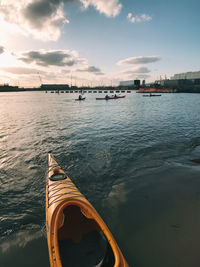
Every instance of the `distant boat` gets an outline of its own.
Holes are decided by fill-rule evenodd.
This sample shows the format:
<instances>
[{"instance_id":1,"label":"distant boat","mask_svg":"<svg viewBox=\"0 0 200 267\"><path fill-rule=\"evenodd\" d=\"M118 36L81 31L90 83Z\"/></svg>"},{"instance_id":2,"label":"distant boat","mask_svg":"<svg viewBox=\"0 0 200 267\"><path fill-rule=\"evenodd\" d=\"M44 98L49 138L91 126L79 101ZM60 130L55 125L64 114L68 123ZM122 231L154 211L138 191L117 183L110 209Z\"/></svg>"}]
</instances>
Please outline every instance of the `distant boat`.
<instances>
[{"instance_id":1,"label":"distant boat","mask_svg":"<svg viewBox=\"0 0 200 267\"><path fill-rule=\"evenodd\" d=\"M75 101L81 101L86 99L86 97L82 97L82 95L79 95L78 99L75 99Z\"/></svg>"},{"instance_id":2,"label":"distant boat","mask_svg":"<svg viewBox=\"0 0 200 267\"><path fill-rule=\"evenodd\" d=\"M81 101L86 99L86 97L85 97L81 99L75 99L75 101Z\"/></svg>"},{"instance_id":3,"label":"distant boat","mask_svg":"<svg viewBox=\"0 0 200 267\"><path fill-rule=\"evenodd\" d=\"M146 94L142 96L145 97L150 97L157 96L161 96L161 94Z\"/></svg>"},{"instance_id":4,"label":"distant boat","mask_svg":"<svg viewBox=\"0 0 200 267\"><path fill-rule=\"evenodd\" d=\"M106 96L103 98L96 98L96 100L109 100L114 99L125 98L125 94L124 96Z\"/></svg>"}]
</instances>

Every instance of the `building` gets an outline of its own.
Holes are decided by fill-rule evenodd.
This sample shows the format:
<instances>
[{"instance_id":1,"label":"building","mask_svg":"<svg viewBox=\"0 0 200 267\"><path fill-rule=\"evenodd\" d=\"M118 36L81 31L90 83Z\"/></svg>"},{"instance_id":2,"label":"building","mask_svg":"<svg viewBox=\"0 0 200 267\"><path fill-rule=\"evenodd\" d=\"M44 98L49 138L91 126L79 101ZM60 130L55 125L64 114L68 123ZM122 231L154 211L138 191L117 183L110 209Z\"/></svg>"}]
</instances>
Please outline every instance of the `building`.
<instances>
[{"instance_id":1,"label":"building","mask_svg":"<svg viewBox=\"0 0 200 267\"><path fill-rule=\"evenodd\" d=\"M25 90L21 88L20 90L18 86L11 86L8 84L2 84L4 85L0 85L0 92L5 92L10 91L8 92L12 91L10 92L15 91L23 91Z\"/></svg>"},{"instance_id":2,"label":"building","mask_svg":"<svg viewBox=\"0 0 200 267\"><path fill-rule=\"evenodd\" d=\"M126 81L120 81L120 86L130 86L134 85L134 80L130 80Z\"/></svg>"},{"instance_id":3,"label":"building","mask_svg":"<svg viewBox=\"0 0 200 267\"><path fill-rule=\"evenodd\" d=\"M134 80L134 85L137 87L141 86L140 85L140 80Z\"/></svg>"},{"instance_id":4,"label":"building","mask_svg":"<svg viewBox=\"0 0 200 267\"><path fill-rule=\"evenodd\" d=\"M135 87L140 86L140 80L129 80L127 81L120 81L120 86L134 86Z\"/></svg>"},{"instance_id":5,"label":"building","mask_svg":"<svg viewBox=\"0 0 200 267\"><path fill-rule=\"evenodd\" d=\"M189 79L193 80L196 79L200 79L200 71L196 71L198 72L189 72L176 74L170 78L172 79L170 80L174 80Z\"/></svg>"}]
</instances>

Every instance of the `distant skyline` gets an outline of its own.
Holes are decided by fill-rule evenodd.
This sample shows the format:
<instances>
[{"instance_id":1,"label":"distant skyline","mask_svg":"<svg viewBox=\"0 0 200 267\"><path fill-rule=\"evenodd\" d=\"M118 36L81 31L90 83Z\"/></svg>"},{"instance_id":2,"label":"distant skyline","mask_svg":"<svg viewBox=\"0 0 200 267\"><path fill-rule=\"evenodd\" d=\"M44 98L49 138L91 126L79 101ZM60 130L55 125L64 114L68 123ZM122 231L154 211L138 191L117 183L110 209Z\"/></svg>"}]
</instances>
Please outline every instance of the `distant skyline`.
<instances>
[{"instance_id":1,"label":"distant skyline","mask_svg":"<svg viewBox=\"0 0 200 267\"><path fill-rule=\"evenodd\" d=\"M200 20L199 14L200 4L199 0L134 0L17 0L0 0L0 84L8 83L22 87L34 86L38 87L41 83L66 83L80 86L85 85L93 86L100 85L118 85L122 80L144 79L148 82L161 78L160 76L169 78L179 72L200 71L200 52L199 48L200 38L199 32Z\"/></svg>"}]
</instances>

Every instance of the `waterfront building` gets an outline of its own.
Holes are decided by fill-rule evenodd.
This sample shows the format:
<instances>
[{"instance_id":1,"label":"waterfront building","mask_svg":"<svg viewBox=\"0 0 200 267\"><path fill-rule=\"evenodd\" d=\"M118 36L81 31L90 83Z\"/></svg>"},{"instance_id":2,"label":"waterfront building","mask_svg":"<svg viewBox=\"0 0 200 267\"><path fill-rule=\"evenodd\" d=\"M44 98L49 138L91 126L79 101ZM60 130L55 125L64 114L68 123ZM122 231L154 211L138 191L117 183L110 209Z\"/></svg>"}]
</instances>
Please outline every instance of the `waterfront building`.
<instances>
[{"instance_id":1,"label":"waterfront building","mask_svg":"<svg viewBox=\"0 0 200 267\"><path fill-rule=\"evenodd\" d=\"M120 86L136 86L134 87L140 86L140 80L128 80L126 81L120 81Z\"/></svg>"},{"instance_id":2,"label":"waterfront building","mask_svg":"<svg viewBox=\"0 0 200 267\"><path fill-rule=\"evenodd\" d=\"M130 86L134 85L134 80L130 80L126 81L120 81L120 86Z\"/></svg>"},{"instance_id":3,"label":"waterfront building","mask_svg":"<svg viewBox=\"0 0 200 267\"><path fill-rule=\"evenodd\" d=\"M176 74L170 78L172 79L170 80L174 80L189 79L193 80L196 79L200 79L200 71L195 71L197 72L188 72Z\"/></svg>"},{"instance_id":4,"label":"waterfront building","mask_svg":"<svg viewBox=\"0 0 200 267\"><path fill-rule=\"evenodd\" d=\"M19 91L19 90L23 91L25 89L21 88L20 90L18 86L11 86L8 84L2 84L4 85L0 85L0 92L15 91Z\"/></svg>"},{"instance_id":5,"label":"waterfront building","mask_svg":"<svg viewBox=\"0 0 200 267\"><path fill-rule=\"evenodd\" d=\"M140 80L134 80L134 85L138 87L140 86Z\"/></svg>"}]
</instances>

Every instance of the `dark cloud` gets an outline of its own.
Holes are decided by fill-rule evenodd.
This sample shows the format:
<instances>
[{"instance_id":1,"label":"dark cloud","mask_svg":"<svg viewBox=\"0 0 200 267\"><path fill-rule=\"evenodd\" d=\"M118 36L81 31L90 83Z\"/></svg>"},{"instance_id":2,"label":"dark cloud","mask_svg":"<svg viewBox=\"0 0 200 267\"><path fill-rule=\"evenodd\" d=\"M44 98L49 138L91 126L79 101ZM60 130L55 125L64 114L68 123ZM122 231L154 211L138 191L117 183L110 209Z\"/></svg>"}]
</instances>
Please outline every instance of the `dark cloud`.
<instances>
[{"instance_id":1,"label":"dark cloud","mask_svg":"<svg viewBox=\"0 0 200 267\"><path fill-rule=\"evenodd\" d=\"M4 47L2 46L0 46L0 54L3 54L4 52Z\"/></svg>"},{"instance_id":2,"label":"dark cloud","mask_svg":"<svg viewBox=\"0 0 200 267\"><path fill-rule=\"evenodd\" d=\"M118 62L117 61L117 65L126 65L139 64L143 64L152 63L160 60L161 59L160 56L139 56L137 57L133 57L127 58Z\"/></svg>"},{"instance_id":3,"label":"dark cloud","mask_svg":"<svg viewBox=\"0 0 200 267\"><path fill-rule=\"evenodd\" d=\"M26 6L22 13L27 20L28 20L32 27L36 28L43 27L45 21L51 20L51 25L58 27L59 27L63 26L65 22L67 22L66 18L63 16L56 18L56 14L59 9L62 9L62 5L65 3L69 2L73 2L77 1L78 3L78 0L38 0L30 3Z\"/></svg>"},{"instance_id":4,"label":"dark cloud","mask_svg":"<svg viewBox=\"0 0 200 267\"><path fill-rule=\"evenodd\" d=\"M26 63L34 63L41 66L72 66L77 63L75 58L69 53L71 52L63 51L49 51L45 52L37 51L32 51L22 54L22 58L18 58Z\"/></svg>"},{"instance_id":5,"label":"dark cloud","mask_svg":"<svg viewBox=\"0 0 200 267\"><path fill-rule=\"evenodd\" d=\"M45 21L46 21L53 17L56 13L61 3L61 1L57 0L37 0L39 1L35 1L28 4L22 12L22 13L24 16L34 28L44 27L43 26ZM64 21L60 21L61 25L63 22ZM63 17L62 20L64 19Z\"/></svg>"},{"instance_id":6,"label":"dark cloud","mask_svg":"<svg viewBox=\"0 0 200 267\"><path fill-rule=\"evenodd\" d=\"M96 75L104 75L99 68L98 68L94 66L89 66L89 67L81 69L76 70L80 72L85 72L92 73Z\"/></svg>"}]
</instances>

